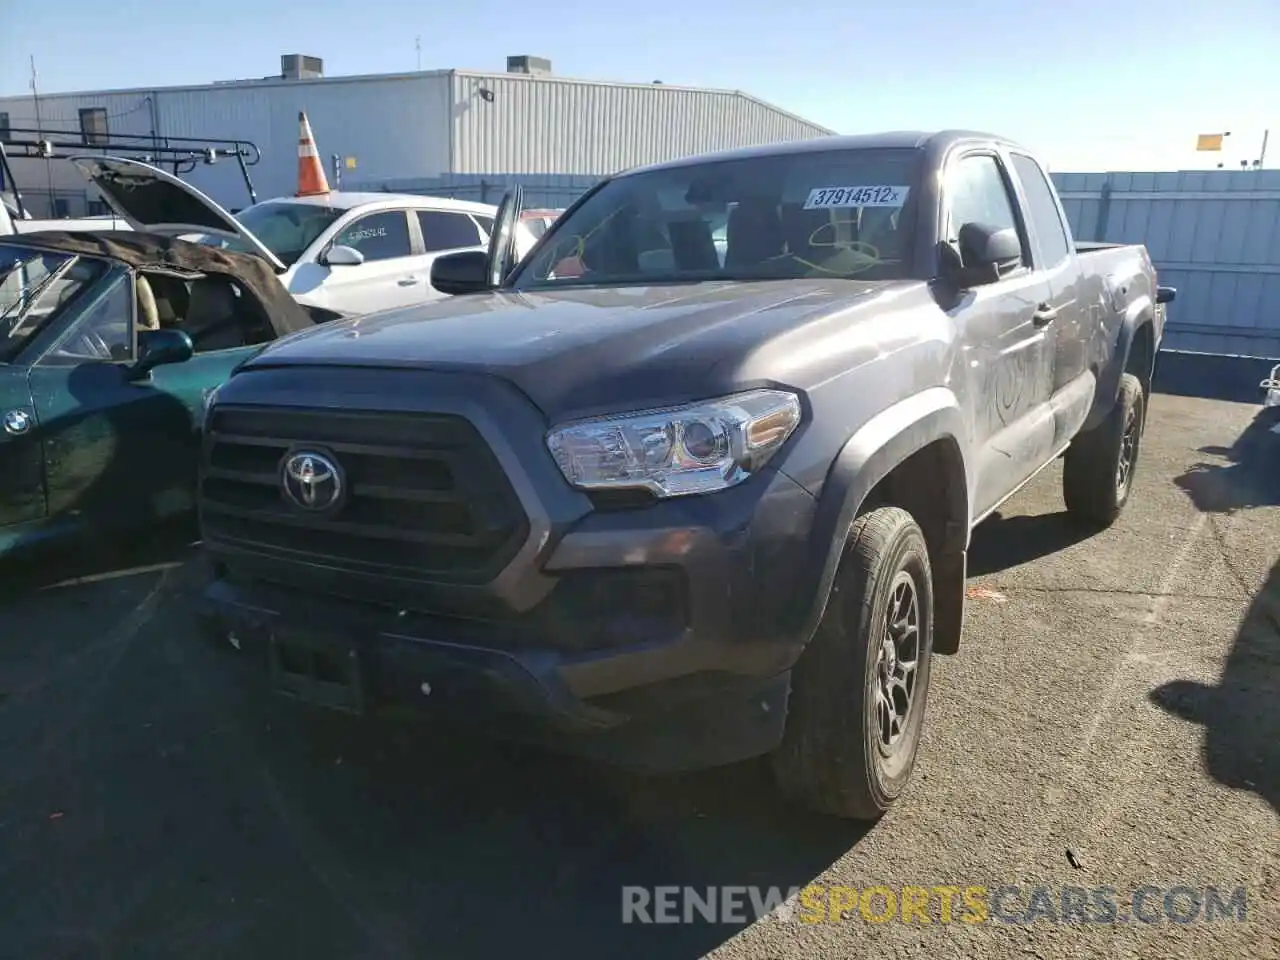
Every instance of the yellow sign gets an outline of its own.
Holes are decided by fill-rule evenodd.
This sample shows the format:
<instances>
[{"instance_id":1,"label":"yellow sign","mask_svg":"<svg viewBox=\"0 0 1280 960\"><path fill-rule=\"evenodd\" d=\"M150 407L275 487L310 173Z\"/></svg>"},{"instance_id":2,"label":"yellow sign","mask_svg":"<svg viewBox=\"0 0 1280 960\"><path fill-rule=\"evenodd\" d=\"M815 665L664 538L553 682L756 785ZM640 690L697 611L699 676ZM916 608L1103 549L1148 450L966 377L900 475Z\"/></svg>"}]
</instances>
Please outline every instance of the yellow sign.
<instances>
[{"instance_id":1,"label":"yellow sign","mask_svg":"<svg viewBox=\"0 0 1280 960\"><path fill-rule=\"evenodd\" d=\"M1206 151L1211 152L1221 151L1223 143L1224 134L1200 134L1197 139L1196 150L1202 152Z\"/></svg>"},{"instance_id":2,"label":"yellow sign","mask_svg":"<svg viewBox=\"0 0 1280 960\"><path fill-rule=\"evenodd\" d=\"M346 169L353 170L357 168L357 159L353 156L348 156L344 158L344 162Z\"/></svg>"}]
</instances>

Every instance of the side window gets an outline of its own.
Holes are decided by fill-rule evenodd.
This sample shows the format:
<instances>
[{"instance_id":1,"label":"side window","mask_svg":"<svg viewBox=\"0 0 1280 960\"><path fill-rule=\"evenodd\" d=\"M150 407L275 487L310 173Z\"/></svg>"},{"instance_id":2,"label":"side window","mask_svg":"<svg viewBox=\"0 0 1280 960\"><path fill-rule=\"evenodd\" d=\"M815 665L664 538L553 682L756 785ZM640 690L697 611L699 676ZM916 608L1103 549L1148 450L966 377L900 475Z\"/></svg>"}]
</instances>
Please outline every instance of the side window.
<instances>
[{"instance_id":1,"label":"side window","mask_svg":"<svg viewBox=\"0 0 1280 960\"><path fill-rule=\"evenodd\" d=\"M67 336L50 356L56 360L86 360L125 361L133 359L133 305L134 297L132 276L122 269L84 300L80 315L73 324Z\"/></svg>"},{"instance_id":2,"label":"side window","mask_svg":"<svg viewBox=\"0 0 1280 960\"><path fill-rule=\"evenodd\" d=\"M419 210L417 214L423 238L425 250L431 252L478 246L482 241L475 223L465 214L441 211Z\"/></svg>"},{"instance_id":3,"label":"side window","mask_svg":"<svg viewBox=\"0 0 1280 960\"><path fill-rule=\"evenodd\" d=\"M974 155L962 159L955 167L949 180L948 193L950 217L949 238L954 240L960 227L967 223L976 222L1000 229L1017 227L1013 204L996 159L988 155Z\"/></svg>"},{"instance_id":4,"label":"side window","mask_svg":"<svg viewBox=\"0 0 1280 960\"><path fill-rule=\"evenodd\" d=\"M957 243L960 228L967 223L980 223L996 229L1018 229L1014 204L996 158L990 155L973 155L962 158L953 168L948 180L947 191L948 213L947 240Z\"/></svg>"},{"instance_id":5,"label":"side window","mask_svg":"<svg viewBox=\"0 0 1280 960\"><path fill-rule=\"evenodd\" d=\"M1043 267L1050 268L1059 264L1068 256L1070 249L1068 238L1055 200L1054 193L1039 165L1030 157L1020 154L1012 154L1013 167L1026 195L1029 217L1044 260Z\"/></svg>"},{"instance_id":6,"label":"side window","mask_svg":"<svg viewBox=\"0 0 1280 960\"><path fill-rule=\"evenodd\" d=\"M495 223L494 218L486 216L472 214L473 217L483 230L487 236L492 236L494 229Z\"/></svg>"},{"instance_id":7,"label":"side window","mask_svg":"<svg viewBox=\"0 0 1280 960\"><path fill-rule=\"evenodd\" d=\"M335 240L335 244L352 247L363 254L367 262L377 261L410 256L412 251L407 219L404 210L395 210L371 214L359 219L346 228Z\"/></svg>"}]
</instances>

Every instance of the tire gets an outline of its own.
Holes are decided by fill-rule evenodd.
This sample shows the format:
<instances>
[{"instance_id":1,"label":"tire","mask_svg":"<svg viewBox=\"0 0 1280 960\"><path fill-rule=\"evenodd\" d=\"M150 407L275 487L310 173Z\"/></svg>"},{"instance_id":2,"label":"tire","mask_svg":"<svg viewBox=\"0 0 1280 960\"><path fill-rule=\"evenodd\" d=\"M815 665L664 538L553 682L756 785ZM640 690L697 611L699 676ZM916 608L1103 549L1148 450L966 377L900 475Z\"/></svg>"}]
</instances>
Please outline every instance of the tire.
<instances>
[{"instance_id":1,"label":"tire","mask_svg":"<svg viewBox=\"0 0 1280 960\"><path fill-rule=\"evenodd\" d=\"M1065 458L1063 480L1064 499L1069 514L1082 523L1097 527L1108 527L1118 518L1130 496L1137 465L1145 418L1145 397L1141 383L1135 375L1126 373L1122 376L1117 401L1105 420L1093 429L1076 437L1068 448Z\"/></svg>"},{"instance_id":2,"label":"tire","mask_svg":"<svg viewBox=\"0 0 1280 960\"><path fill-rule=\"evenodd\" d=\"M854 524L820 625L794 668L784 738L770 760L779 789L789 799L816 812L857 820L878 820L901 793L910 778L918 746L931 671L933 632L932 576L925 537L909 513L893 506L864 513ZM894 648L895 698L906 702L896 735L885 742L881 692L890 613L914 597L915 634ZM914 655L915 668L905 680L903 666Z\"/></svg>"}]
</instances>

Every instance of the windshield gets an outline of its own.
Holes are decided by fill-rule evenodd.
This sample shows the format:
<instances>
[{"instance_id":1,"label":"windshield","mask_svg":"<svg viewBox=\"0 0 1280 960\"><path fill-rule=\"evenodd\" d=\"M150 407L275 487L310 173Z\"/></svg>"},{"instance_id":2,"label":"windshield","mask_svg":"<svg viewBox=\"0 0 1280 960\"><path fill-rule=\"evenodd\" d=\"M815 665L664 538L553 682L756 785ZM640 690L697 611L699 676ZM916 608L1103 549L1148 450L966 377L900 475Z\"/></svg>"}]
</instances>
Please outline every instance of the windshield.
<instances>
[{"instance_id":1,"label":"windshield","mask_svg":"<svg viewBox=\"0 0 1280 960\"><path fill-rule=\"evenodd\" d=\"M269 201L249 207L235 215L236 219L286 266L292 266L326 229L345 213L344 209L308 203ZM253 249L237 240L218 244L248 253L256 253Z\"/></svg>"},{"instance_id":2,"label":"windshield","mask_svg":"<svg viewBox=\"0 0 1280 960\"><path fill-rule=\"evenodd\" d=\"M5 244L0 246L0 363L13 360L28 341L60 310L96 281L106 270L105 262Z\"/></svg>"},{"instance_id":3,"label":"windshield","mask_svg":"<svg viewBox=\"0 0 1280 960\"><path fill-rule=\"evenodd\" d=\"M827 278L898 279L909 275L919 152L912 149L864 149L785 154L701 163L622 176L610 181L552 225L540 251L513 279L515 289L530 289L591 284L639 284L720 279L733 280Z\"/></svg>"}]
</instances>

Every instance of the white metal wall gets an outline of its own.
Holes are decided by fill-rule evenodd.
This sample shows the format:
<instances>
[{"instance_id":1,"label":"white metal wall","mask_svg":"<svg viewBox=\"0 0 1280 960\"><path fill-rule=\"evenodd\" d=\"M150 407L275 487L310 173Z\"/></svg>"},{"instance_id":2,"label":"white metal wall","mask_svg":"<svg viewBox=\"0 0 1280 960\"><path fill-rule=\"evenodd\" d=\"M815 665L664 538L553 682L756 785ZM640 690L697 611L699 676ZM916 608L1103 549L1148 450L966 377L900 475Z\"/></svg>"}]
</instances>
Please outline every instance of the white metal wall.
<instances>
[{"instance_id":1,"label":"white metal wall","mask_svg":"<svg viewBox=\"0 0 1280 960\"><path fill-rule=\"evenodd\" d=\"M239 139L254 142L262 152L262 161L250 170L259 199L290 194L297 188L297 111L306 110L328 173L332 153L356 158L357 168L343 175L368 182L448 173L451 83L447 71L409 75L298 81L277 80L148 91L71 95L47 95L40 98L41 122L48 128L78 132L80 108L103 107L108 111L108 134L131 134ZM70 190L85 195L85 184L69 163L38 161L13 161L15 177L28 196L46 192L50 173L56 191ZM225 205L239 208L249 201L237 164L223 161L213 166L200 166L183 177ZM7 112L12 127L35 126L35 109L30 97L0 98L0 112Z\"/></svg>"},{"instance_id":2,"label":"white metal wall","mask_svg":"<svg viewBox=\"0 0 1280 960\"><path fill-rule=\"evenodd\" d=\"M317 81L299 81L198 88L160 93L161 129L169 136L222 136L250 140L262 150L263 161L251 171L260 199L292 194L297 188L297 112L306 111L327 173L331 173L330 155L356 158L357 167L343 176L373 181L416 175L434 176L449 170L448 118L450 113L448 75L438 74ZM219 199L240 191L243 206L243 190L233 163L218 172L205 168L187 178Z\"/></svg>"},{"instance_id":3,"label":"white metal wall","mask_svg":"<svg viewBox=\"0 0 1280 960\"><path fill-rule=\"evenodd\" d=\"M103 108L107 111L109 133L147 135L152 131L154 95L150 90L97 94L41 96L39 103L39 118L42 129L79 132L79 109L84 108ZM69 201L71 215L84 215L85 200L97 197L72 166L67 162L13 159L12 164L15 178L35 216L52 215L49 205L49 193ZM7 113L10 127L33 128L37 126L36 105L31 95L0 98L0 112Z\"/></svg>"},{"instance_id":4,"label":"white metal wall","mask_svg":"<svg viewBox=\"0 0 1280 960\"><path fill-rule=\"evenodd\" d=\"M607 175L626 168L721 149L822 136L832 132L744 94L656 85L626 85L507 74L483 74L459 71L454 74L453 173ZM482 88L493 92L492 102L481 97Z\"/></svg>"},{"instance_id":5,"label":"white metal wall","mask_svg":"<svg viewBox=\"0 0 1280 960\"><path fill-rule=\"evenodd\" d=\"M828 135L831 131L741 93L702 90L660 85L610 84L550 77L440 71L424 73L295 81L277 79L165 89L41 96L41 120L48 126L77 132L80 108L101 107L108 111L108 133L240 139L254 142L262 151L262 162L250 170L260 199L289 194L296 189L297 111L307 111L328 172L331 154L356 157L356 169L344 171L344 186L483 174L502 180L513 175L601 176L629 167L719 149ZM70 212L78 215L91 194L69 163L15 162L15 173L29 199L46 190L51 172L55 189L79 195ZM227 207L242 208L249 200L235 162L198 167L183 177ZM9 113L11 126L35 126L34 106L29 96L0 99L0 111ZM492 102L482 99L481 89L492 90Z\"/></svg>"}]
</instances>

